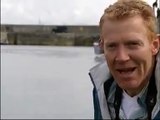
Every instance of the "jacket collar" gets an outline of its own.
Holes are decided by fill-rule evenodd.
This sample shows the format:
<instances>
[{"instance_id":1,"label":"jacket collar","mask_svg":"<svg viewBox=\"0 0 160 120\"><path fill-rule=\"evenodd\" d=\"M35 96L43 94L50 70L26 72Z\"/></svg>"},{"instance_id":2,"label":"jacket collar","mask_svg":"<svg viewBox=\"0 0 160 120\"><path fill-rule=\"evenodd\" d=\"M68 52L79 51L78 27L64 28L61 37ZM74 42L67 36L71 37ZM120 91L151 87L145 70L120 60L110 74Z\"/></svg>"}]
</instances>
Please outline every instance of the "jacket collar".
<instances>
[{"instance_id":1,"label":"jacket collar","mask_svg":"<svg viewBox=\"0 0 160 120\"><path fill-rule=\"evenodd\" d=\"M157 90L157 95L158 93L157 98L157 99L160 103L160 52L159 52L156 58L157 64L156 62L155 75L156 84Z\"/></svg>"},{"instance_id":2,"label":"jacket collar","mask_svg":"<svg viewBox=\"0 0 160 120\"><path fill-rule=\"evenodd\" d=\"M90 72L92 79L91 79L93 84L97 90L99 89L104 82L108 79L110 75L108 67L106 61L103 61L103 62L97 65L90 69Z\"/></svg>"}]
</instances>

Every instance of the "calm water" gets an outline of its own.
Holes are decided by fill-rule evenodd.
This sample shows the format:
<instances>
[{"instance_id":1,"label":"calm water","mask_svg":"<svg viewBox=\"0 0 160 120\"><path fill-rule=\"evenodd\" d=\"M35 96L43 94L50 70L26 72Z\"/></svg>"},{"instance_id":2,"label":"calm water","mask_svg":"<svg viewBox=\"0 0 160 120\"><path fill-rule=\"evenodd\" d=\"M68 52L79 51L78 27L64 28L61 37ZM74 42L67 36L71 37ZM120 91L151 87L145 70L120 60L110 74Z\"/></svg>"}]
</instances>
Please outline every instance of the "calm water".
<instances>
[{"instance_id":1,"label":"calm water","mask_svg":"<svg viewBox=\"0 0 160 120\"><path fill-rule=\"evenodd\" d=\"M84 118L89 119L93 118L92 92L92 84L88 75L88 71L92 66L96 64L94 51L92 47L60 47L28 46L1 46L1 118L21 118L26 119L33 118L41 118L45 119L49 118L53 119L60 118L77 118L81 119Z\"/></svg>"}]
</instances>

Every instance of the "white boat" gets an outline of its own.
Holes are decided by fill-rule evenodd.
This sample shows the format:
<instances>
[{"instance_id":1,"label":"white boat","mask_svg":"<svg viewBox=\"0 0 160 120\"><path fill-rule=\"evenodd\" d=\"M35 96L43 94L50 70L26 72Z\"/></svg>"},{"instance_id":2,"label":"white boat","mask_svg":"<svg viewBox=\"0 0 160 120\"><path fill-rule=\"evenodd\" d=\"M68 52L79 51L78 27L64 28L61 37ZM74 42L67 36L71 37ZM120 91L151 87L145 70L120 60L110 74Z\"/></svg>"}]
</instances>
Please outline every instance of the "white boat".
<instances>
[{"instance_id":1,"label":"white boat","mask_svg":"<svg viewBox=\"0 0 160 120\"><path fill-rule=\"evenodd\" d=\"M100 48L99 41L95 41L93 44L94 49L94 53L97 54L102 54L103 52L102 48Z\"/></svg>"}]
</instances>

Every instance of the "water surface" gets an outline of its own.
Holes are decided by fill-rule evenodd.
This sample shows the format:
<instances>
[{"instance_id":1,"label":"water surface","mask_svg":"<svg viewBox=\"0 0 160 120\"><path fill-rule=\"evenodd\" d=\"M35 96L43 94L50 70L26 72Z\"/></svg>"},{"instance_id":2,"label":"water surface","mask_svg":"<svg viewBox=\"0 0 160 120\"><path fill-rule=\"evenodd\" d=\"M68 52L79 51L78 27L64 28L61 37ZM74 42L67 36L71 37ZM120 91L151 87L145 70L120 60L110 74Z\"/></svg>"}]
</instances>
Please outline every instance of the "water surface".
<instances>
[{"instance_id":1,"label":"water surface","mask_svg":"<svg viewBox=\"0 0 160 120\"><path fill-rule=\"evenodd\" d=\"M94 51L92 47L69 47L37 46L1 46L1 117L4 119L10 118L15 119L21 118L24 119L34 118L41 119L39 118L48 119L65 118L84 119L92 119L93 117L92 91L93 86L88 75L88 71L92 66L96 64L95 59Z\"/></svg>"}]
</instances>

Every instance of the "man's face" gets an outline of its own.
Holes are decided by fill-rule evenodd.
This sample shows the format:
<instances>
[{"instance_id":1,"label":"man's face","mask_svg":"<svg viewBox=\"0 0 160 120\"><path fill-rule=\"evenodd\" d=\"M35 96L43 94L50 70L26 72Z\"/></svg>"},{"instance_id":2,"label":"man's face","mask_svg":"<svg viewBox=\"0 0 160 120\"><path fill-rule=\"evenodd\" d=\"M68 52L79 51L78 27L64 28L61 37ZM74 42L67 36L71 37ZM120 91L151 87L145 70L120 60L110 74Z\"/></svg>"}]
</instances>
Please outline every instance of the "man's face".
<instances>
[{"instance_id":1,"label":"man's face","mask_svg":"<svg viewBox=\"0 0 160 120\"><path fill-rule=\"evenodd\" d=\"M137 16L121 21L113 21L105 20L105 21L102 27L102 34L101 38L103 42L103 45L105 57L110 71L118 85L123 89L127 91L133 91L135 92L141 90L148 81L150 76L153 65L153 59L156 54L157 54L159 45L158 39L154 39L154 40L150 42L147 35L147 31L143 21L141 17Z\"/></svg>"}]
</instances>

